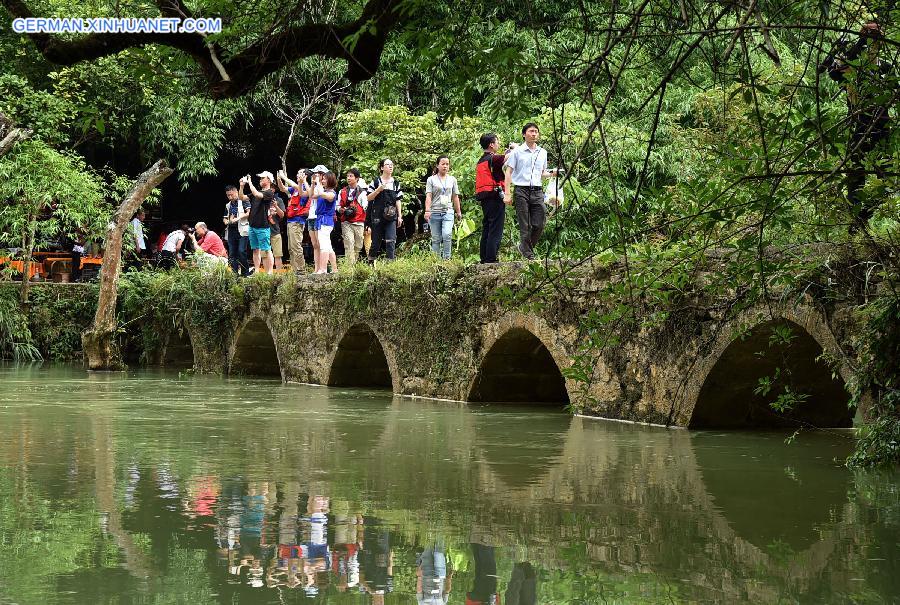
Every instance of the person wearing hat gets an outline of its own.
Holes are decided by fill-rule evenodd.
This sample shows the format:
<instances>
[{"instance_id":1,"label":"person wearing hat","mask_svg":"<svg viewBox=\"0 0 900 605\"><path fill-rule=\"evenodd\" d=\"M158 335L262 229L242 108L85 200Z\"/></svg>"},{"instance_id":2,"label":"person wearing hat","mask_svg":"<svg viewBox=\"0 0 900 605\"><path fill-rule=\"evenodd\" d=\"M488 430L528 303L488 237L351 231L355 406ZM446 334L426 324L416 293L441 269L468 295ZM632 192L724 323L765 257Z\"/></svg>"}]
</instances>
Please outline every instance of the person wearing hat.
<instances>
[{"instance_id":1,"label":"person wearing hat","mask_svg":"<svg viewBox=\"0 0 900 605\"><path fill-rule=\"evenodd\" d=\"M319 236L319 232L321 224L318 218L318 207L319 199L317 195L310 195L310 207L307 219L307 228L313 249L314 262L314 266L317 270L319 266L320 251ZM315 191L318 180L329 170L323 165L319 164L310 170L312 182L309 189Z\"/></svg>"},{"instance_id":2,"label":"person wearing hat","mask_svg":"<svg viewBox=\"0 0 900 605\"><path fill-rule=\"evenodd\" d=\"M249 216L250 228L249 238L253 256L254 272L258 272L261 264L267 273L272 274L274 261L271 249L269 211L274 200L274 191L271 187L274 177L268 170L257 174L260 180L260 191L255 188L249 175L241 179L239 194L241 200L249 199L251 207ZM244 185L249 185L250 191L249 197L244 192Z\"/></svg>"},{"instance_id":3,"label":"person wearing hat","mask_svg":"<svg viewBox=\"0 0 900 605\"><path fill-rule=\"evenodd\" d=\"M337 272L337 260L333 248L331 238L335 223L335 210L337 198L337 179L334 173L328 171L323 174L315 174L313 183L314 195L317 199L317 229L319 248L319 264L316 268L315 274L326 274L330 264L333 271Z\"/></svg>"}]
</instances>

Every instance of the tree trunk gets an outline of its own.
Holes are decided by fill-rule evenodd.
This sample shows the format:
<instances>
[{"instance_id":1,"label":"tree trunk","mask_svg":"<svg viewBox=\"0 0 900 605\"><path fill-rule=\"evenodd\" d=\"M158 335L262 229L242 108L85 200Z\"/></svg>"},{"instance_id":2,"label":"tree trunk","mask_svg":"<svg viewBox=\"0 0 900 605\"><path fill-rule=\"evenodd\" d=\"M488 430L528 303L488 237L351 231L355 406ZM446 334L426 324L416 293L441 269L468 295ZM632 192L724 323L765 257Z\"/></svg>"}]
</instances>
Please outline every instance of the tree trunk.
<instances>
[{"instance_id":1,"label":"tree trunk","mask_svg":"<svg viewBox=\"0 0 900 605\"><path fill-rule=\"evenodd\" d=\"M20 291L20 305L24 310L28 304L28 297L30 282L29 275L32 262L36 225L35 220L35 215L29 212L26 222L25 229L23 236L23 260L22 283Z\"/></svg>"},{"instance_id":2,"label":"tree trunk","mask_svg":"<svg viewBox=\"0 0 900 605\"><path fill-rule=\"evenodd\" d=\"M0 111L0 157L7 153L16 143L27 138L31 135L31 131L23 128L16 128L10 119Z\"/></svg>"},{"instance_id":3,"label":"tree trunk","mask_svg":"<svg viewBox=\"0 0 900 605\"><path fill-rule=\"evenodd\" d=\"M105 239L105 245L100 282L100 289L96 313L93 324L82 335L82 343L89 370L118 370L124 368L116 339L117 324L116 319L117 285L120 271L123 235L133 215L153 189L174 172L163 160L159 160L139 177L130 193L121 204L109 222Z\"/></svg>"}]
</instances>

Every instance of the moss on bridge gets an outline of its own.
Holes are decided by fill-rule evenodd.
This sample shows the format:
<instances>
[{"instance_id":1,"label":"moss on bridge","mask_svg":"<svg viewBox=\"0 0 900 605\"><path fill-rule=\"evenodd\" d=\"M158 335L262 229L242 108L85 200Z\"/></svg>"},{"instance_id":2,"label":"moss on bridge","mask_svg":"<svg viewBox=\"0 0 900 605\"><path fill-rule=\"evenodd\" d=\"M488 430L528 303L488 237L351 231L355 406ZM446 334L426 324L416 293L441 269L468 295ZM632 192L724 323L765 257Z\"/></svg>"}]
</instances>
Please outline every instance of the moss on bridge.
<instances>
[{"instance_id":1,"label":"moss on bridge","mask_svg":"<svg viewBox=\"0 0 900 605\"><path fill-rule=\"evenodd\" d=\"M390 386L396 393L457 400L534 402L545 399L583 413L658 424L689 425L704 385L731 342L760 323L776 319L790 321L809 334L847 381L846 359L852 356L853 304L815 296L818 287L807 286L803 292L780 291L781 300L759 302L759 293L725 287L733 276L712 261L696 265L693 278L673 288L630 289L623 264L616 262L573 265L513 264L468 267L423 256L402 259L375 269L363 264L330 276L261 275L241 280L226 270L205 274L195 271L129 273L122 277L118 311L122 344L129 363L188 365L186 350L192 350L195 371L215 373L270 373L289 381L364 386ZM96 298L95 286L47 284L35 288L28 320L35 342L48 359L71 359L80 351L80 332L89 324ZM645 269L630 265L631 276ZM816 278L823 282L834 277L824 274Z\"/></svg>"}]
</instances>

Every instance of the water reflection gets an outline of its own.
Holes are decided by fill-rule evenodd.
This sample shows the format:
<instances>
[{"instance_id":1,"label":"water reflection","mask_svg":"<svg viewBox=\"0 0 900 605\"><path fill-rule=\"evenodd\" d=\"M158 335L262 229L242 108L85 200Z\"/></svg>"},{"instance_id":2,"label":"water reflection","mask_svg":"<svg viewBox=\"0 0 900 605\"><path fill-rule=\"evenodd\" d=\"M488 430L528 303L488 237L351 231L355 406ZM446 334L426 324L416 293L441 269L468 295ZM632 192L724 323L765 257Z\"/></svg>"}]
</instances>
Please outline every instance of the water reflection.
<instances>
[{"instance_id":1,"label":"water reflection","mask_svg":"<svg viewBox=\"0 0 900 605\"><path fill-rule=\"evenodd\" d=\"M51 370L5 371L0 395L0 602L177 602L274 603L308 600L339 603L492 603L519 604L591 602L805 602L890 601L900 598L897 539L900 516L896 475L852 475L835 463L851 445L841 436L802 435L788 447L783 435L669 431L577 419L539 410L474 408L390 398L383 393L144 373L100 380Z\"/></svg>"},{"instance_id":2,"label":"water reflection","mask_svg":"<svg viewBox=\"0 0 900 605\"><path fill-rule=\"evenodd\" d=\"M714 504L737 535L760 549L804 550L822 539L822 533L843 517L851 480L850 472L832 460L844 460L851 448L848 435L834 436L823 434L803 435L798 444L787 444L783 433L765 433L758 435L753 445L734 444L728 434L700 433L693 436L694 450L704 485ZM764 499L758 494L768 494Z\"/></svg>"}]
</instances>

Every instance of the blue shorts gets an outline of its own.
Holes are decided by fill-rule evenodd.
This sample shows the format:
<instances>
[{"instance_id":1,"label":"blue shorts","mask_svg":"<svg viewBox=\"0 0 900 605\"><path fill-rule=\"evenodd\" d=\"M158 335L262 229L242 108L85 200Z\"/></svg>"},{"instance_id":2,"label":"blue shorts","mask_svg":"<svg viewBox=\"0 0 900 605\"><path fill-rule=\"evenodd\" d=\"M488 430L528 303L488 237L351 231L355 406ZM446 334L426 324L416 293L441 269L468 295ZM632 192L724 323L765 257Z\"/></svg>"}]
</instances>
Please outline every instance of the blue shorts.
<instances>
[{"instance_id":1,"label":"blue shorts","mask_svg":"<svg viewBox=\"0 0 900 605\"><path fill-rule=\"evenodd\" d=\"M319 229L318 219L314 218L312 219L306 219L306 225L308 230L311 231L318 231Z\"/></svg>"},{"instance_id":2,"label":"blue shorts","mask_svg":"<svg viewBox=\"0 0 900 605\"><path fill-rule=\"evenodd\" d=\"M266 251L271 250L270 230L269 227L259 228L250 227L249 239L251 249L256 250L256 249Z\"/></svg>"}]
</instances>

